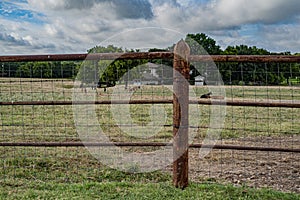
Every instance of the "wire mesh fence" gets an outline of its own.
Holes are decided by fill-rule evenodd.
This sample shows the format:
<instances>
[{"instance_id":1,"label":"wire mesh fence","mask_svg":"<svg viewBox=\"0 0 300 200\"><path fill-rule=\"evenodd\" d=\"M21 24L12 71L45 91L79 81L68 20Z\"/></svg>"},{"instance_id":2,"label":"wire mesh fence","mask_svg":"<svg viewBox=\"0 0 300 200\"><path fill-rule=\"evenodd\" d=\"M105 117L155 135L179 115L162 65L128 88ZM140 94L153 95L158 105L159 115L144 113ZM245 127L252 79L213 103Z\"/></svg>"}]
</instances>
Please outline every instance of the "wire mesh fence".
<instances>
[{"instance_id":1,"label":"wire mesh fence","mask_svg":"<svg viewBox=\"0 0 300 200\"><path fill-rule=\"evenodd\" d=\"M231 102L242 102L241 106L228 106L226 110L226 117L221 139L217 144L236 145L252 147L280 148L299 149L300 145L299 128L299 108L295 107L299 102L300 98L298 79L299 75L299 70L295 70L295 66L300 64L290 63L266 62L262 63L244 62L242 63L220 63L218 67L223 73L224 86L226 90L227 106ZM300 158L298 153L289 153L272 150L265 152L256 150L254 151L242 151L226 150L214 150L205 158L201 160L198 156L198 150L191 150L190 155L190 166L191 174L195 180L221 180L239 185L244 184L256 187L269 187L281 190L299 192L299 172ZM200 132L206 133L205 129Z\"/></svg>"},{"instance_id":2,"label":"wire mesh fence","mask_svg":"<svg viewBox=\"0 0 300 200\"><path fill-rule=\"evenodd\" d=\"M64 182L88 179L101 181L107 174L107 169L82 143L84 136L78 133L78 125L74 118L77 98L86 102L82 106L87 106L83 113L77 113L79 119L84 119L88 116L96 116L96 122L83 127L87 133L101 130L111 142L119 144L121 150L130 153L151 153L171 144L173 136L173 94L171 86L173 82L172 62L168 61L173 55L166 54L167 59L149 58L141 59L132 64L122 60L116 62L96 61L59 61L47 61L48 57L44 58L39 61L2 62L0 84L1 113L0 118L0 177L2 184L24 184L24 180L51 181ZM300 103L299 62L289 62L283 57L269 61L256 57L255 62L248 57L241 59L236 57L236 63L225 57L220 56L216 65L220 72L224 84L218 85L205 81L210 72L206 65L201 62L193 61L193 65L203 66L197 75L191 72L190 87L195 94L190 100L190 108L200 111L195 113L195 119L190 119L189 131L194 133L190 147L200 147L211 129L221 129L220 135L213 149L204 157L199 156L199 148L190 148L189 165L189 175L193 181L220 181L251 185L257 187L270 187L286 191L300 192L300 159L299 155L300 143L299 107ZM211 126L211 102L223 99L227 105L221 104L216 106L227 108L223 128ZM111 147L94 143L93 149L98 152ZM138 172L137 166L127 164L126 171ZM161 160L154 157L151 164L159 167ZM109 67L121 65L109 71L102 70L101 66ZM226 91L223 95L215 91L220 90ZM162 169L169 171L171 164ZM119 181L120 176L111 178ZM204 94L210 95L200 98ZM118 164L116 157L114 161Z\"/></svg>"}]
</instances>

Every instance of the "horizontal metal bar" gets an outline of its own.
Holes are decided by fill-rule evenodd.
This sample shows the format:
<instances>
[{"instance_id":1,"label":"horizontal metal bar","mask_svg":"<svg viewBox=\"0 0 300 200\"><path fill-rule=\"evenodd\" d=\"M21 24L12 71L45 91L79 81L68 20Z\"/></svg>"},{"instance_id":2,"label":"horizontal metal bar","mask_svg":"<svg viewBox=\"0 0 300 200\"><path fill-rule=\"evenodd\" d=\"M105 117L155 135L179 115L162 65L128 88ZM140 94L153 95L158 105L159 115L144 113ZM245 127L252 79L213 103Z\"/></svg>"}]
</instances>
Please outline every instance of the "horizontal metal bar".
<instances>
[{"instance_id":1,"label":"horizontal metal bar","mask_svg":"<svg viewBox=\"0 0 300 200\"><path fill-rule=\"evenodd\" d=\"M266 147L248 146L230 145L207 145L197 144L193 144L189 146L192 148L209 148L223 150L231 150L248 151L258 151L275 152L287 152L300 153L300 149L286 148L282 148Z\"/></svg>"},{"instance_id":2,"label":"horizontal metal bar","mask_svg":"<svg viewBox=\"0 0 300 200\"><path fill-rule=\"evenodd\" d=\"M94 60L106 60L127 59L158 59L162 58L169 59L173 59L173 53L169 52L132 52L130 53L105 53L83 54L62 54L40 55L20 55L4 56L0 56L0 62L18 62L39 61L73 61Z\"/></svg>"},{"instance_id":3,"label":"horizontal metal bar","mask_svg":"<svg viewBox=\"0 0 300 200\"><path fill-rule=\"evenodd\" d=\"M1 142L0 147L85 147L110 147L114 146L123 147L158 147L171 146L174 144L170 143L134 143L130 142L110 143L104 143L90 142L86 143L80 142ZM190 143L189 148L206 148L224 150L228 150L251 151L255 151L278 152L283 152L300 153L300 149L294 148L284 148L262 147L249 146L231 145L211 145L195 144L191 144Z\"/></svg>"},{"instance_id":4,"label":"horizontal metal bar","mask_svg":"<svg viewBox=\"0 0 300 200\"><path fill-rule=\"evenodd\" d=\"M81 60L85 60L88 54L51 54L47 55L16 55L0 56L0 62L21 62L38 61L58 61Z\"/></svg>"},{"instance_id":5,"label":"horizontal metal bar","mask_svg":"<svg viewBox=\"0 0 300 200\"><path fill-rule=\"evenodd\" d=\"M129 100L131 101L117 100L89 101L18 101L14 101L0 102L0 106L11 106L24 105L22 106L29 105L38 105L42 106L53 105L90 105L94 104L98 105L103 104L172 104L173 100L164 99L166 100ZM247 100L243 101L239 100L218 100L210 99L208 100L190 100L189 103L191 104L214 105L234 106L255 107L275 107L296 108L300 108L300 101L275 101L277 100L269 101L251 101Z\"/></svg>"},{"instance_id":6,"label":"horizontal metal bar","mask_svg":"<svg viewBox=\"0 0 300 200\"><path fill-rule=\"evenodd\" d=\"M63 83L71 81L73 82L75 80L69 79L65 79L67 78L63 79L55 78L51 79L37 78L25 78L11 77L13 79L9 79L10 77L5 77L5 79L1 80L0 79L0 83L20 83L18 84L27 83L36 83L53 82L59 82Z\"/></svg>"},{"instance_id":7,"label":"horizontal metal bar","mask_svg":"<svg viewBox=\"0 0 300 200\"><path fill-rule=\"evenodd\" d=\"M0 102L0 105L4 106L15 105L82 105L101 104L172 104L173 102L173 100L129 100L131 101L118 100L109 101L111 100L103 100L101 101L23 101L13 102L15 101L7 102Z\"/></svg>"},{"instance_id":8,"label":"horizontal metal bar","mask_svg":"<svg viewBox=\"0 0 300 200\"><path fill-rule=\"evenodd\" d=\"M41 61L70 61L97 60L105 60L128 59L174 59L174 53L170 52L131 52L129 53L106 53L84 54L60 54L38 55L16 55L0 56L0 62L18 62ZM264 62L293 63L300 63L300 56L296 56L290 55L291 56L283 55L191 55L188 59L192 62L208 62L212 61L217 62Z\"/></svg>"},{"instance_id":9,"label":"horizontal metal bar","mask_svg":"<svg viewBox=\"0 0 300 200\"><path fill-rule=\"evenodd\" d=\"M226 127L220 128L216 127L202 126L195 126L191 125L187 128L194 129L203 129L220 130L241 131L245 131L259 133L264 133L268 131L269 131L270 134L270 130L265 130L246 128ZM38 127L57 128L70 128L75 129L74 125L70 124L53 125L35 124L8 124L4 123L0 126L5 127L30 127L34 128ZM141 125L133 124L100 124L100 126L111 128L112 127L130 127L134 128ZM152 125L152 127L156 127L173 128L173 125L169 124L165 124L163 125ZM20 136L24 137L24 133L19 133L21 134L14 134L14 138ZM59 137L60 136L54 134L50 135L48 134L47 136L55 138ZM282 131L271 131L271 133L276 133L281 134L284 132ZM34 137L37 135L30 135L26 134L26 137ZM257 118L257 120L261 120L263 118ZM99 124L93 126L97 126L98 128ZM90 124L89 127L91 126Z\"/></svg>"},{"instance_id":10,"label":"horizontal metal bar","mask_svg":"<svg viewBox=\"0 0 300 200\"><path fill-rule=\"evenodd\" d=\"M247 62L266 63L270 62L285 63L299 63L300 61L300 56L295 56L275 55L191 55L189 59L193 62L213 61L216 62Z\"/></svg>"},{"instance_id":11,"label":"horizontal metal bar","mask_svg":"<svg viewBox=\"0 0 300 200\"><path fill-rule=\"evenodd\" d=\"M281 101L277 100L265 101L260 101L240 100L233 100L235 99L227 100L216 100L212 99L210 100L190 100L190 104L195 104L214 105L220 105L233 106L252 107L276 107L295 108L300 108L300 101Z\"/></svg>"}]
</instances>

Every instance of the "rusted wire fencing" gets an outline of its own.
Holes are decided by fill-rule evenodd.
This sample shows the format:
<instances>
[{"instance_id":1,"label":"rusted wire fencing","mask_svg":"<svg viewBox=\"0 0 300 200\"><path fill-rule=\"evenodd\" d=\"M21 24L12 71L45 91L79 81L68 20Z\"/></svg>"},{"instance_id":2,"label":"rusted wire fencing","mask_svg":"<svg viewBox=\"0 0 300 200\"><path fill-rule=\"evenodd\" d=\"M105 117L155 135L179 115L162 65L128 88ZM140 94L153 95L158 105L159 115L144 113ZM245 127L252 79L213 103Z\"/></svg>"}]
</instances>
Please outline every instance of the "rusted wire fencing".
<instances>
[{"instance_id":1,"label":"rusted wire fencing","mask_svg":"<svg viewBox=\"0 0 300 200\"><path fill-rule=\"evenodd\" d=\"M183 154L174 157L189 161L189 168L180 169L176 167L174 184L179 187L185 187L187 183L179 181L181 170L188 170L189 178L194 181L202 181L213 180L253 185L258 187L265 186L277 189L299 192L300 162L299 156L300 148L300 118L299 114L300 102L300 88L297 81L300 77L299 66L300 60L299 56L204 56L189 55L187 60L192 65L185 77L190 85L186 103L173 107L176 100L181 104L179 96L182 85L173 73L173 60L178 53L161 52L151 53L42 55L18 56L0 56L0 105L1 109L0 122L0 176L2 182L12 182L18 179L37 179L41 181L78 181L83 173L87 179L99 179L103 174L102 158L108 155L102 153L100 161L95 149L103 151L117 145L125 153L139 153L144 155L172 149L174 138L179 130L191 132L192 138L188 138L189 153L185 152L185 148L177 150ZM145 166L152 165L165 170L172 166L173 157L168 158L166 154L162 154L167 165L162 164L161 158L151 157L152 163L145 162ZM94 140L94 131L104 133L109 142ZM182 105L188 105L189 121L182 121ZM130 161L122 170L134 172L140 171ZM111 168L115 164L120 165L115 158L105 158ZM175 123L174 114L177 108L179 124ZM214 118L218 111L224 119ZM179 146L187 138L177 140ZM134 154L130 154L129 158L135 159ZM173 87L173 81L179 85ZM211 63L216 66L212 70Z\"/></svg>"}]
</instances>

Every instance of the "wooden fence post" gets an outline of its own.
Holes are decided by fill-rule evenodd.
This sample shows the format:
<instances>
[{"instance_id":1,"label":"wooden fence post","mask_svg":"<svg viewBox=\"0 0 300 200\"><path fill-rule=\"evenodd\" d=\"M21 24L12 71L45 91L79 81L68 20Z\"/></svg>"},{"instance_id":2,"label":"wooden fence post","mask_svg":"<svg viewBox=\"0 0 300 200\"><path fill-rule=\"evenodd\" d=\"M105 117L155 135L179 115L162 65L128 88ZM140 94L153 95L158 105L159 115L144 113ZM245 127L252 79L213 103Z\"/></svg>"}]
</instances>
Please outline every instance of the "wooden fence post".
<instances>
[{"instance_id":1,"label":"wooden fence post","mask_svg":"<svg viewBox=\"0 0 300 200\"><path fill-rule=\"evenodd\" d=\"M188 146L189 148L188 139L188 129L189 121L188 117L189 101L189 81L188 83L190 69L189 62L190 49L188 45L181 39L176 45L174 49L173 77L173 136L174 141L173 142L173 183L175 187L183 189L188 186Z\"/></svg>"}]
</instances>

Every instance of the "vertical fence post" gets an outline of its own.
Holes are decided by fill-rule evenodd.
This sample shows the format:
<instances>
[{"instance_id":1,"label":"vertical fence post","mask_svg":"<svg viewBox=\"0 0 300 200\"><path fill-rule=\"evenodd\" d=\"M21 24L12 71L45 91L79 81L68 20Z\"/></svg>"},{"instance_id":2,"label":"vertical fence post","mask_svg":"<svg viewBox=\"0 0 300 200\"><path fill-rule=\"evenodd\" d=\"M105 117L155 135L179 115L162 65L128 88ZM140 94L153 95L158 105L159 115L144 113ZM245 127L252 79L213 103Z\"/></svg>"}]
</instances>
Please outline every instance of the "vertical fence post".
<instances>
[{"instance_id":1,"label":"vertical fence post","mask_svg":"<svg viewBox=\"0 0 300 200\"><path fill-rule=\"evenodd\" d=\"M189 148L188 139L188 129L189 121L188 117L189 101L189 81L188 83L190 68L188 59L190 54L190 49L188 45L181 39L176 45L174 49L173 77L173 92L174 90L173 99L173 158L173 183L175 187L183 189L188 186L188 146Z\"/></svg>"}]
</instances>

